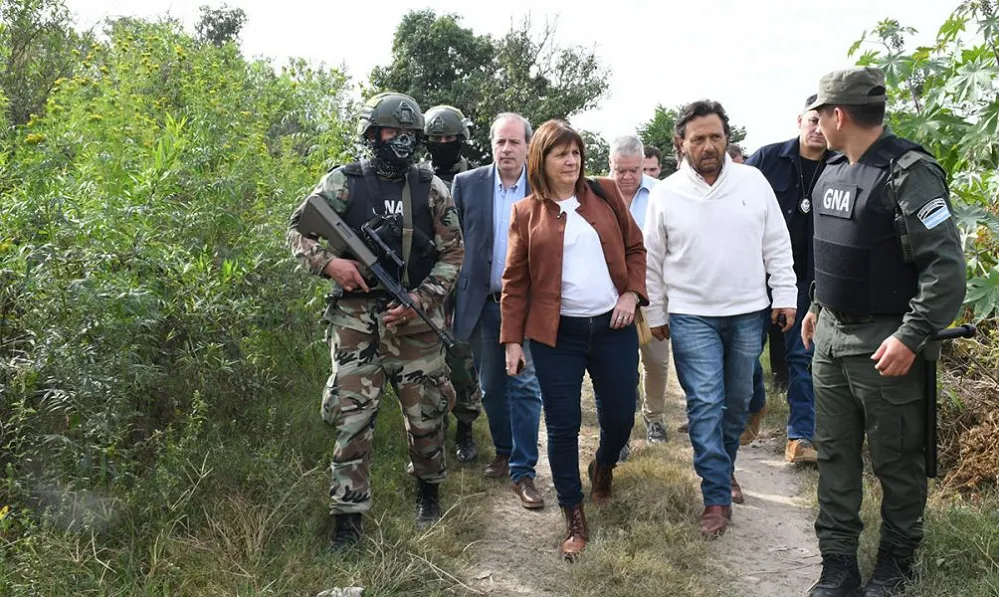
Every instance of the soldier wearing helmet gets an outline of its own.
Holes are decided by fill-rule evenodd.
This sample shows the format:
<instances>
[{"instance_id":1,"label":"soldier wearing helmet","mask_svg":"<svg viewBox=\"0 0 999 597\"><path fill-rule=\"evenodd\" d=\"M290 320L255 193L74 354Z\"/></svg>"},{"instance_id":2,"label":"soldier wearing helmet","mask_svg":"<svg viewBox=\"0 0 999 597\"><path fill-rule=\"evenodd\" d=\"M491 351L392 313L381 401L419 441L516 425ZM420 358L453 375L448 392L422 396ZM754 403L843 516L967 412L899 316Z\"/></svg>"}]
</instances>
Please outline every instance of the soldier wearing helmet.
<instances>
[{"instance_id":1,"label":"soldier wearing helmet","mask_svg":"<svg viewBox=\"0 0 999 597\"><path fill-rule=\"evenodd\" d=\"M376 282L362 277L352 255L335 253L332 248L299 234L297 226L305 200L292 216L286 238L297 260L312 273L333 282L326 318L330 324L332 373L323 390L321 417L334 428L331 496L336 528L330 542L336 550L356 545L362 530L362 514L370 510L372 499L369 479L375 418L386 381L392 384L406 420L412 474L417 478L417 522L423 526L440 518L439 485L445 478L444 419L455 398L439 337L412 310L398 304ZM415 99L401 93L381 93L367 101L361 111L358 132L371 154L370 158L331 169L309 195L323 198L360 237L365 223L393 221L381 237L406 262L404 268L396 268L400 282L438 327L444 327L443 305L455 283L463 257L463 245L457 215L447 186L430 171L414 165L414 154L424 127L424 117Z\"/></svg>"},{"instance_id":2,"label":"soldier wearing helmet","mask_svg":"<svg viewBox=\"0 0 999 597\"><path fill-rule=\"evenodd\" d=\"M448 105L440 105L429 109L425 114L424 134L431 161L422 165L432 168L437 176L446 183L450 191L455 175L473 167L461 153L470 136L469 129L471 123L459 109ZM465 342L461 350L448 352L448 363L451 373L451 381L456 393L456 400L453 413L457 421L457 428L455 436L455 454L460 462L474 462L479 454L472 430L473 421L480 415L482 394L470 347ZM446 307L448 321L453 314L454 303L453 294Z\"/></svg>"},{"instance_id":3,"label":"soldier wearing helmet","mask_svg":"<svg viewBox=\"0 0 999 597\"><path fill-rule=\"evenodd\" d=\"M455 175L473 167L462 154L462 150L470 138L469 129L471 123L458 108L447 105L439 105L428 110L425 115L424 133L426 138L426 143L431 159L430 164L434 171L450 188Z\"/></svg>"}]
</instances>

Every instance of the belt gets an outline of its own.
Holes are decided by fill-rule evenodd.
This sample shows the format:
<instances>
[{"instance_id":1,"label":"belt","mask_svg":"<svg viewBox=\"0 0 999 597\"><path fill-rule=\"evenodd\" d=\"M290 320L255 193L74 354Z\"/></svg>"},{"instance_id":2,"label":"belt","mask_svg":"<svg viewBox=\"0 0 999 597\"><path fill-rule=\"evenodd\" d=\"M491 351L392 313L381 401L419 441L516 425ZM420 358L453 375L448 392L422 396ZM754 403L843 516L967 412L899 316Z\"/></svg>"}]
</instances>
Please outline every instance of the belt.
<instances>
[{"instance_id":1,"label":"belt","mask_svg":"<svg viewBox=\"0 0 999 597\"><path fill-rule=\"evenodd\" d=\"M845 313L824 307L824 310L828 311L835 319L841 323L848 324L853 324L870 323L875 321L875 316L868 314Z\"/></svg>"},{"instance_id":2,"label":"belt","mask_svg":"<svg viewBox=\"0 0 999 597\"><path fill-rule=\"evenodd\" d=\"M491 293L487 295L487 300L490 300L497 303L500 303L501 297L501 292L494 292L496 293Z\"/></svg>"}]
</instances>

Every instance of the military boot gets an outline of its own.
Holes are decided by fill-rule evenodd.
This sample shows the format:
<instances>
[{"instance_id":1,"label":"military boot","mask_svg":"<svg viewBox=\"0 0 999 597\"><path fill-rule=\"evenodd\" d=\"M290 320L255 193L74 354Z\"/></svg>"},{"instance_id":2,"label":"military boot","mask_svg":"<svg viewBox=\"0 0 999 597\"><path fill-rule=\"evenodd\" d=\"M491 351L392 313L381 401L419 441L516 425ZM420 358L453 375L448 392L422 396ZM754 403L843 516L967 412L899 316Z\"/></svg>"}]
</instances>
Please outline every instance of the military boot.
<instances>
[{"instance_id":1,"label":"military boot","mask_svg":"<svg viewBox=\"0 0 999 597\"><path fill-rule=\"evenodd\" d=\"M362 514L358 513L353 513L349 514L335 514L335 530L330 542L330 549L337 551L349 549L356 545L360 539L362 532Z\"/></svg>"},{"instance_id":2,"label":"military boot","mask_svg":"<svg viewBox=\"0 0 999 597\"><path fill-rule=\"evenodd\" d=\"M871 578L864 587L860 597L884 597L901 595L912 579L912 573L913 557L909 556L896 556L885 550L879 549L875 568Z\"/></svg>"},{"instance_id":3,"label":"military boot","mask_svg":"<svg viewBox=\"0 0 999 597\"><path fill-rule=\"evenodd\" d=\"M856 597L860 584L860 574L856 556L828 555L823 556L822 570L819 580L812 586L807 597Z\"/></svg>"},{"instance_id":4,"label":"military boot","mask_svg":"<svg viewBox=\"0 0 999 597\"><path fill-rule=\"evenodd\" d=\"M417 499L416 516L418 525L422 528L431 525L440 519L441 515L439 497L439 485L425 482L422 480L417 480Z\"/></svg>"},{"instance_id":5,"label":"military boot","mask_svg":"<svg viewBox=\"0 0 999 597\"><path fill-rule=\"evenodd\" d=\"M464 423L459 420L457 423L455 442L455 446L457 459L461 462L472 462L477 459L478 453L473 433L471 424Z\"/></svg>"}]
</instances>

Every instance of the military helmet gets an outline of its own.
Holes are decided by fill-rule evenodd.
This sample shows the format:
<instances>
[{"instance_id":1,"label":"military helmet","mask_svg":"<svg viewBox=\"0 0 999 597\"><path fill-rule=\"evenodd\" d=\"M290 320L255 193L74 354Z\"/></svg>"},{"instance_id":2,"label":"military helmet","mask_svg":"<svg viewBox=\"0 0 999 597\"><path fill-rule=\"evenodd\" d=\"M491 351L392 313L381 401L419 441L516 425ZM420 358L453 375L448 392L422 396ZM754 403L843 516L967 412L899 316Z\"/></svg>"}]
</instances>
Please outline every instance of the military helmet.
<instances>
[{"instance_id":1,"label":"military helmet","mask_svg":"<svg viewBox=\"0 0 999 597\"><path fill-rule=\"evenodd\" d=\"M358 128L358 134L365 138L372 127L385 127L403 129L411 129L422 132L424 128L424 117L418 104L411 96L394 92L385 92L378 94L367 100L361 110Z\"/></svg>"},{"instance_id":2,"label":"military helmet","mask_svg":"<svg viewBox=\"0 0 999 597\"><path fill-rule=\"evenodd\" d=\"M443 136L456 135L466 140L470 139L469 127L472 123L457 108L447 105L439 105L428 110L425 115L425 126L424 131L425 135Z\"/></svg>"}]
</instances>

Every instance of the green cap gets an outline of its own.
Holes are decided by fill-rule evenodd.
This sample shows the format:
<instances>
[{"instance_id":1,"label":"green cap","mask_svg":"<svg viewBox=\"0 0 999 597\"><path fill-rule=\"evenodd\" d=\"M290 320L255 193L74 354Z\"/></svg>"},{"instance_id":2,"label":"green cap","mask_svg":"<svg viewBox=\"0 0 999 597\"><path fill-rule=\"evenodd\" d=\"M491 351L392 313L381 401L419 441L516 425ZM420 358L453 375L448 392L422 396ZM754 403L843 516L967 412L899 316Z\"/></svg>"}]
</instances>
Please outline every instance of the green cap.
<instances>
[{"instance_id":1,"label":"green cap","mask_svg":"<svg viewBox=\"0 0 999 597\"><path fill-rule=\"evenodd\" d=\"M880 69L873 67L856 67L850 69L835 71L827 74L820 79L817 97L806 109L806 111L814 110L825 105L861 105L886 103L885 75Z\"/></svg>"}]
</instances>

